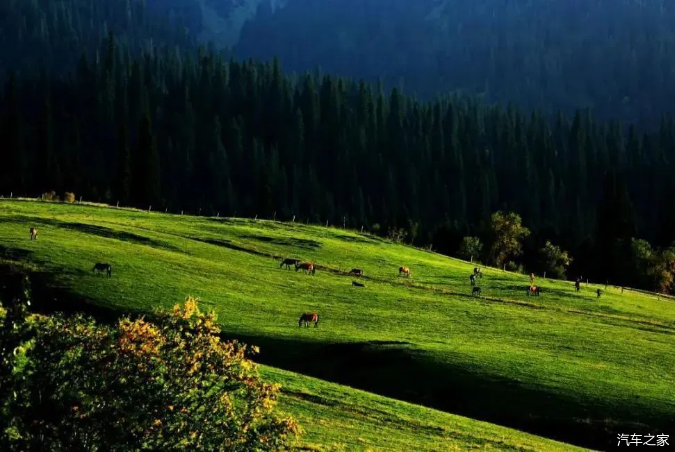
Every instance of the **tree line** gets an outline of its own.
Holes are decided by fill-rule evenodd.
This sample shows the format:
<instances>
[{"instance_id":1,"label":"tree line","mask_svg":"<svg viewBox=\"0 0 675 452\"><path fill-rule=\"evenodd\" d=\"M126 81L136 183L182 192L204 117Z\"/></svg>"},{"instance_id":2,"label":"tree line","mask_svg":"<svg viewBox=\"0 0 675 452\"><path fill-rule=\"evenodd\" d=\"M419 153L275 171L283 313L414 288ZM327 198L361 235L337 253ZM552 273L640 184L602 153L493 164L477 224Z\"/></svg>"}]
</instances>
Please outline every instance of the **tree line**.
<instances>
[{"instance_id":1,"label":"tree line","mask_svg":"<svg viewBox=\"0 0 675 452\"><path fill-rule=\"evenodd\" d=\"M236 55L261 59L279 57L284 67L292 71L303 71L319 65L330 73L376 81L381 76L386 87L403 86L406 91L431 100L440 93L463 90L483 96L491 102L514 102L524 108L541 108L553 114L558 108L571 115L578 108L592 107L597 117L635 122L653 127L665 109L671 109L670 99L675 97L675 89L670 81L675 77L675 35L671 24L675 15L675 5L670 0L623 0L558 0L525 2L518 0L389 1L384 8L380 0L363 0L355 4L335 1L289 0L283 8L272 8L268 2L262 2L255 19L247 22L235 47ZM203 27L191 20L190 26Z\"/></svg>"},{"instance_id":2,"label":"tree line","mask_svg":"<svg viewBox=\"0 0 675 452\"><path fill-rule=\"evenodd\" d=\"M9 71L0 98L0 139L3 144L0 193L35 196L47 192L73 192L85 199L185 212L284 219L299 218L322 224L339 224L389 235L404 230L410 243L429 245L446 254L455 254L463 237L489 234L491 214L498 210L518 212L532 233L525 241L521 263L531 267L528 257L548 240L575 256L569 272L604 279L626 278L629 273L622 264L631 260L631 237L646 240L658 249L667 249L675 239L675 183L671 176L675 162L675 122L664 115L657 131L643 132L635 125L597 121L589 111L579 111L571 118L560 113L552 120L538 111L527 113L513 106L486 105L470 97L449 97L426 103L404 95L398 88L385 93L382 87L317 72L287 77L277 60L267 63L226 59L223 55L185 42L181 46L131 42L124 34L109 34L89 53L79 39L72 42L68 56L83 48L73 71L64 73L45 65L41 71ZM163 33L174 37L174 28L166 24ZM48 17L56 6L46 6L41 11Z\"/></svg>"}]
</instances>

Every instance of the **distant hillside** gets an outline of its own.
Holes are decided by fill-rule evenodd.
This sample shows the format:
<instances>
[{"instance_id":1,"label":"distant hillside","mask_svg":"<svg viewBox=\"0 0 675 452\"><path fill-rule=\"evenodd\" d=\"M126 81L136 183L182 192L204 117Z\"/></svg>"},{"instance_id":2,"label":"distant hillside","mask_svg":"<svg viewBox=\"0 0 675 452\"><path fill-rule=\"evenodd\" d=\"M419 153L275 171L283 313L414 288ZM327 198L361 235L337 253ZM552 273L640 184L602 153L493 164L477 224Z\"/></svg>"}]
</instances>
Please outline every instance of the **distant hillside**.
<instances>
[{"instance_id":1,"label":"distant hillside","mask_svg":"<svg viewBox=\"0 0 675 452\"><path fill-rule=\"evenodd\" d=\"M644 434L666 432L673 425L675 372L675 302L651 294L584 284L576 294L572 283L536 277L542 296L527 297L524 290L530 281L524 275L487 268L478 283L484 297L472 297L468 276L475 265L340 228L327 228L297 223L178 215L94 206L0 200L0 259L30 262L40 271L33 291L36 296L46 287L56 291L34 302L36 310L78 309L108 315L125 312L150 312L157 307L169 308L188 294L200 297L201 308L215 311L225 335L262 348L258 359L264 364L452 413L599 450L607 450L621 432ZM300 417L314 442L327 446L319 450L473 450L575 450L512 431L398 403L293 374L274 373L287 390L283 408ZM316 275L281 267L275 256L294 257L316 263ZM318 312L321 318L318 328L298 328L298 316L304 312ZM95 261L112 264L111 279L91 274ZM398 277L399 265L410 266L412 277ZM31 241L27 233L30 226L39 228L39 239ZM347 273L354 267L365 270L359 279ZM351 286L356 278L366 287Z\"/></svg>"},{"instance_id":2,"label":"distant hillside","mask_svg":"<svg viewBox=\"0 0 675 452\"><path fill-rule=\"evenodd\" d=\"M600 116L626 119L650 124L662 111L671 109L668 99L675 97L675 88L671 82L675 76L675 3L666 0L640 1L592 0L506 1L484 0L289 0L285 2L265 0L172 0L158 9L165 11L171 9L185 15L190 27L205 39L212 39L220 46L235 46L238 56L268 59L278 55L285 69L302 72L320 65L326 72L373 80L381 77L387 87L402 85L406 90L427 98L448 91L463 90L484 95L492 101L517 103L527 107L571 110L578 107L594 107Z\"/></svg>"}]
</instances>

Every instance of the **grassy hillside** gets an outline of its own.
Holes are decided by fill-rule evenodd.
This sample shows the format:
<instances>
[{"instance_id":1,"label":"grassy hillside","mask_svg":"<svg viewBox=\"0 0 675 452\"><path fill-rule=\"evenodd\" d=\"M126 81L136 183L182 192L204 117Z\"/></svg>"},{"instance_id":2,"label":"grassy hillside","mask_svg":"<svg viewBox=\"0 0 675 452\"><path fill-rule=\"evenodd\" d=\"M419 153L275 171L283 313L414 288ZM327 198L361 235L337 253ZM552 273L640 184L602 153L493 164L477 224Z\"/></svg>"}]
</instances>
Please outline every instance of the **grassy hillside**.
<instances>
[{"instance_id":1,"label":"grassy hillside","mask_svg":"<svg viewBox=\"0 0 675 452\"><path fill-rule=\"evenodd\" d=\"M169 307L188 293L202 298L202 307L215 310L227 334L261 346L263 363L440 409L517 428L588 447L603 448L616 439L616 432L666 433L675 412L675 302L651 295L608 288L598 300L593 286L584 286L578 295L569 282L537 280L543 289L541 297L525 297L526 277L487 268L480 282L485 298L470 297L469 277L471 264L343 230L295 224L168 215L120 209L14 201L0 201L0 245L6 257L31 260L43 269L46 282L64 289L51 308L67 306L70 301L116 311L148 311L157 306ZM385 448L407 449L418 441L431 450L455 446L461 449L478 444L502 448L526 446L539 450L554 447L527 436L447 415L271 369L270 375L288 385L285 406L303 420L311 442L344 444L359 449L372 444ZM291 256L314 261L319 267L315 277L280 268L274 256ZM320 328L298 328L297 319L306 310L321 314ZM94 276L90 270L96 261L113 264L112 279ZM345 272L354 267L363 268L365 288L353 287ZM396 276L400 264L412 268L412 279ZM39 241L28 240L28 227L39 227Z\"/></svg>"}]
</instances>

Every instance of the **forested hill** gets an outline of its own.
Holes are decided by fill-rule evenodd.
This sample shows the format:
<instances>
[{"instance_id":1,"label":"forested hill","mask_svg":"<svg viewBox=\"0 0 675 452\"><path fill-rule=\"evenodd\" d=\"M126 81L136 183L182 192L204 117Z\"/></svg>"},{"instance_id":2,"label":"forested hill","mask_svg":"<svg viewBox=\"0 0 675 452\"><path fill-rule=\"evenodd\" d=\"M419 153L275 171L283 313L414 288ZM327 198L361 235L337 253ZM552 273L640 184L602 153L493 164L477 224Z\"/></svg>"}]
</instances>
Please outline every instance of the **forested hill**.
<instances>
[{"instance_id":1,"label":"forested hill","mask_svg":"<svg viewBox=\"0 0 675 452\"><path fill-rule=\"evenodd\" d=\"M160 42L145 42L146 54L135 57L133 41L123 31L96 44L97 51L70 63L78 69L70 76L15 74L9 77L0 97L0 130L4 163L0 167L0 193L36 196L47 191L72 191L86 199L197 213L290 219L368 228L383 233L393 228L405 228L416 244L431 244L440 251L452 253L463 235L481 232L481 224L497 209L515 210L534 233L530 240L533 248L549 238L573 253L577 272L605 277L621 275L631 237L643 237L662 247L675 240L674 122L664 118L658 131L647 134L609 122L598 121L586 112L550 121L541 115L512 108L490 107L469 100L449 99L421 103L396 90L384 92L364 83L355 83L329 75L288 79L278 63L225 61L217 55L192 48L189 44L167 48ZM33 53L52 51L51 59L66 61L90 47L94 34L74 28L73 39L61 41L57 33L25 32L27 24L16 17L3 28L3 36L16 37L16 48L30 38ZM34 10L42 24L62 13L67 2L49 3ZM108 23L118 23L129 14L127 9L110 9L105 16ZM96 17L90 8L75 9L82 24Z\"/></svg>"},{"instance_id":2,"label":"forested hill","mask_svg":"<svg viewBox=\"0 0 675 452\"><path fill-rule=\"evenodd\" d=\"M406 92L429 100L440 93L461 90L484 94L488 100L502 103L513 102L525 108L562 109L571 114L576 108L593 106L598 117L654 124L663 110L672 110L669 99L675 98L675 34L675 3L668 0L351 0L174 0L162 3L163 8L182 11L192 29L224 46L234 45L239 56L269 59L278 56L286 70L303 72L319 65L328 73L374 81L381 76L387 89L402 85Z\"/></svg>"}]
</instances>

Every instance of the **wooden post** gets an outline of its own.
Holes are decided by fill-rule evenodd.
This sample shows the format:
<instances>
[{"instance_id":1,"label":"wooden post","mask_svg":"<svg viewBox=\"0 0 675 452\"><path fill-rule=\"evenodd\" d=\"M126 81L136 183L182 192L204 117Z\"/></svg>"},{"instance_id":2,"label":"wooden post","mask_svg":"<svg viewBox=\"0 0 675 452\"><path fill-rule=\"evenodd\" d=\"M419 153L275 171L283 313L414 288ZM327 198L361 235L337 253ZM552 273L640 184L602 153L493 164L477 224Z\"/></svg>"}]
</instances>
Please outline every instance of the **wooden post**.
<instances>
[{"instance_id":1,"label":"wooden post","mask_svg":"<svg viewBox=\"0 0 675 452\"><path fill-rule=\"evenodd\" d=\"M116 204L116 208L119 208L119 199Z\"/></svg>"},{"instance_id":2,"label":"wooden post","mask_svg":"<svg viewBox=\"0 0 675 452\"><path fill-rule=\"evenodd\" d=\"M470 261L472 264L473 262L473 257L471 254Z\"/></svg>"},{"instance_id":3,"label":"wooden post","mask_svg":"<svg viewBox=\"0 0 675 452\"><path fill-rule=\"evenodd\" d=\"M292 221L294 223L296 216L294 215L293 214Z\"/></svg>"},{"instance_id":4,"label":"wooden post","mask_svg":"<svg viewBox=\"0 0 675 452\"><path fill-rule=\"evenodd\" d=\"M11 192L10 194L10 198L11 200L13 196L13 192Z\"/></svg>"},{"instance_id":5,"label":"wooden post","mask_svg":"<svg viewBox=\"0 0 675 452\"><path fill-rule=\"evenodd\" d=\"M504 264L503 269L504 273L506 271L505 267L507 266Z\"/></svg>"},{"instance_id":6,"label":"wooden post","mask_svg":"<svg viewBox=\"0 0 675 452\"><path fill-rule=\"evenodd\" d=\"M148 212L152 211L151 210L151 206L152 208L151 204L148 209Z\"/></svg>"},{"instance_id":7,"label":"wooden post","mask_svg":"<svg viewBox=\"0 0 675 452\"><path fill-rule=\"evenodd\" d=\"M346 216L344 216L343 219L343 229L347 228L346 227Z\"/></svg>"},{"instance_id":8,"label":"wooden post","mask_svg":"<svg viewBox=\"0 0 675 452\"><path fill-rule=\"evenodd\" d=\"M201 210L203 209L199 208L198 213L198 215L201 215Z\"/></svg>"},{"instance_id":9,"label":"wooden post","mask_svg":"<svg viewBox=\"0 0 675 452\"><path fill-rule=\"evenodd\" d=\"M168 213L168 207L165 208L165 213Z\"/></svg>"},{"instance_id":10,"label":"wooden post","mask_svg":"<svg viewBox=\"0 0 675 452\"><path fill-rule=\"evenodd\" d=\"M589 283L589 279L587 279L586 283L587 287Z\"/></svg>"},{"instance_id":11,"label":"wooden post","mask_svg":"<svg viewBox=\"0 0 675 452\"><path fill-rule=\"evenodd\" d=\"M181 215L183 215L184 211L182 209L181 211Z\"/></svg>"},{"instance_id":12,"label":"wooden post","mask_svg":"<svg viewBox=\"0 0 675 452\"><path fill-rule=\"evenodd\" d=\"M327 229L328 225L328 219L326 222L326 226L325 226Z\"/></svg>"},{"instance_id":13,"label":"wooden post","mask_svg":"<svg viewBox=\"0 0 675 452\"><path fill-rule=\"evenodd\" d=\"M257 221L257 215L256 213L254 220L255 221Z\"/></svg>"},{"instance_id":14,"label":"wooden post","mask_svg":"<svg viewBox=\"0 0 675 452\"><path fill-rule=\"evenodd\" d=\"M363 233L364 229L364 228L363 224L361 228L361 233Z\"/></svg>"},{"instance_id":15,"label":"wooden post","mask_svg":"<svg viewBox=\"0 0 675 452\"><path fill-rule=\"evenodd\" d=\"M276 211L274 211L273 217L273 221L276 221Z\"/></svg>"},{"instance_id":16,"label":"wooden post","mask_svg":"<svg viewBox=\"0 0 675 452\"><path fill-rule=\"evenodd\" d=\"M82 203L82 196L80 196L80 198L79 202Z\"/></svg>"},{"instance_id":17,"label":"wooden post","mask_svg":"<svg viewBox=\"0 0 675 452\"><path fill-rule=\"evenodd\" d=\"M546 279L546 272L544 272L543 278Z\"/></svg>"},{"instance_id":18,"label":"wooden post","mask_svg":"<svg viewBox=\"0 0 675 452\"><path fill-rule=\"evenodd\" d=\"M217 218L219 218L219 212L217 212Z\"/></svg>"}]
</instances>

